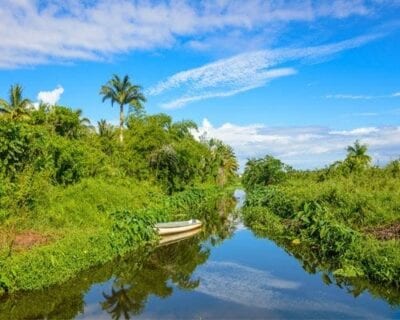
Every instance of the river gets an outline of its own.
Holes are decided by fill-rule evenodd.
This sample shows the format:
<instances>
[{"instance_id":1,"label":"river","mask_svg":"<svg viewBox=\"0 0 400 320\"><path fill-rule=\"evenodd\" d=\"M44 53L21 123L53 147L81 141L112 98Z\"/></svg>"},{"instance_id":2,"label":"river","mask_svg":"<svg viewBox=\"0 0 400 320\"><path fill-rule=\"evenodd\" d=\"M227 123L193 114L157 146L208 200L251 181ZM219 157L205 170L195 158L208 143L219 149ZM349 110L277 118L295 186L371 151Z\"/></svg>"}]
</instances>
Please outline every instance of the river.
<instances>
[{"instance_id":1,"label":"river","mask_svg":"<svg viewBox=\"0 0 400 320\"><path fill-rule=\"evenodd\" d=\"M234 219L229 216L222 219L215 227L186 240L143 252L135 252L124 258L86 272L62 286L42 291L15 295L0 302L0 318L67 318L90 319L130 318L157 319L228 319L271 318L275 319L288 318L333 318L374 318L400 318L400 307L394 303L400 299L396 292L390 291L385 297L385 288L363 286L337 282L331 275L318 272L310 273L305 270L303 261L295 257L273 241L257 237L241 223L240 218ZM244 194L237 190L236 195L241 206Z\"/></svg>"}]
</instances>

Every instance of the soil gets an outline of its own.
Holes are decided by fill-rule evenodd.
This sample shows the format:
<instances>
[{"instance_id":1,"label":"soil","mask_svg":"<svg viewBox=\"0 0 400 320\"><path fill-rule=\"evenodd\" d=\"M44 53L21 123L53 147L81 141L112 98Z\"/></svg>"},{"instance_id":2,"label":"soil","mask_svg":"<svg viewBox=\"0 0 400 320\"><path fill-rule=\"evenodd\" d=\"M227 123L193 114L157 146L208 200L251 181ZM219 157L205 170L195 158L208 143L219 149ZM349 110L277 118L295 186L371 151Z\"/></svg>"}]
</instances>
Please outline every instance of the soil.
<instances>
[{"instance_id":1,"label":"soil","mask_svg":"<svg viewBox=\"0 0 400 320\"><path fill-rule=\"evenodd\" d=\"M367 232L375 237L380 240L390 240L394 239L399 240L400 238L400 222L396 222L389 225L373 227L366 230Z\"/></svg>"},{"instance_id":2,"label":"soil","mask_svg":"<svg viewBox=\"0 0 400 320\"><path fill-rule=\"evenodd\" d=\"M32 231L24 231L24 232L17 234L13 242L13 248L21 250L25 249L29 249L37 245L44 244L48 242L48 237L44 236L39 233Z\"/></svg>"}]
</instances>

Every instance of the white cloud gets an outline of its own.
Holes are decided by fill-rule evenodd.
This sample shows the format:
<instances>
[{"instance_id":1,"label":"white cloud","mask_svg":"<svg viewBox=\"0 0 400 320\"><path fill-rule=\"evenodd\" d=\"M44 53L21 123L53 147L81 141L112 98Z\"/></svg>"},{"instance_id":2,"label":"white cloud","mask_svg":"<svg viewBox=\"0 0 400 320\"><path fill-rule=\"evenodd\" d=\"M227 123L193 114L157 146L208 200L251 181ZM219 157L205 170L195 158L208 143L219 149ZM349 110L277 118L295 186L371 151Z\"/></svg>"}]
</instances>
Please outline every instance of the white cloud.
<instances>
[{"instance_id":1,"label":"white cloud","mask_svg":"<svg viewBox=\"0 0 400 320\"><path fill-rule=\"evenodd\" d=\"M63 61L106 59L115 54L136 50L144 50L158 48L167 48L187 42L191 47L207 45L207 39L228 38L232 44L238 38L252 38L252 33L261 30L271 30L261 38L272 39L291 22L311 22L324 17L342 19L352 16L368 16L377 11L381 4L373 3L366 4L361 0L330 0L294 1L226 0L222 1L208 0L201 1L177 0L162 0L158 1L144 0L87 0L83 1L73 0L60 1L0 0L0 68L7 68ZM264 40L260 39L259 45L263 46Z\"/></svg>"},{"instance_id":2,"label":"white cloud","mask_svg":"<svg viewBox=\"0 0 400 320\"><path fill-rule=\"evenodd\" d=\"M400 97L400 92L395 92L397 93L393 93L392 96L395 97Z\"/></svg>"},{"instance_id":3,"label":"white cloud","mask_svg":"<svg viewBox=\"0 0 400 320\"><path fill-rule=\"evenodd\" d=\"M334 131L330 131L329 134L334 135L353 136L359 136L357 137L368 135L379 132L379 129L375 127L366 127L362 128L358 128L351 130Z\"/></svg>"},{"instance_id":4,"label":"white cloud","mask_svg":"<svg viewBox=\"0 0 400 320\"><path fill-rule=\"evenodd\" d=\"M39 92L37 96L37 100L42 103L47 104L52 106L54 105L60 100L61 96L64 92L64 88L60 86L58 86L58 87L51 91L43 91Z\"/></svg>"},{"instance_id":5,"label":"white cloud","mask_svg":"<svg viewBox=\"0 0 400 320\"><path fill-rule=\"evenodd\" d=\"M358 37L335 43L311 47L297 48L285 48L270 50L262 50L240 54L226 59L222 59L215 62L204 65L200 67L179 72L171 76L148 90L148 95L173 94L176 96L161 104L162 107L169 108L176 108L181 107L191 102L197 101L209 98L230 96L259 87L261 87L273 79L281 77L296 74L295 68L272 68L278 65L292 61L299 60L311 60L320 58L330 56L339 52L357 47L367 43L381 36L379 35L369 35Z\"/></svg>"},{"instance_id":6,"label":"white cloud","mask_svg":"<svg viewBox=\"0 0 400 320\"><path fill-rule=\"evenodd\" d=\"M241 126L229 123L225 123L219 127L215 127L205 118L195 136L205 135L209 138L217 138L232 146L237 154L242 170L247 158L258 157L270 154L297 168L307 168L320 167L344 158L346 146L353 144L356 139L368 145L375 161L382 163L400 156L400 127L368 127L349 130L334 131L324 127L268 127L262 124L254 124Z\"/></svg>"}]
</instances>

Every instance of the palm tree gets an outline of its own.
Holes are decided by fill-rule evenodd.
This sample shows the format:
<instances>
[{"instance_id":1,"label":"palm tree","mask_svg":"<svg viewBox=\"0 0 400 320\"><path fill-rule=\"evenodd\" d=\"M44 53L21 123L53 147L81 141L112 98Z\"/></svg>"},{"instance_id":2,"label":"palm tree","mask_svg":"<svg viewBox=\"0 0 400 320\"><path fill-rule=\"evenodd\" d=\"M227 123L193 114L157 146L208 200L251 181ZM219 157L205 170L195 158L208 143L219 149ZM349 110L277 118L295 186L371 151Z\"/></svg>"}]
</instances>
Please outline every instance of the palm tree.
<instances>
[{"instance_id":1,"label":"palm tree","mask_svg":"<svg viewBox=\"0 0 400 320\"><path fill-rule=\"evenodd\" d=\"M116 102L120 107L120 141L123 142L124 109L124 106L128 104L138 113L144 108L142 104L147 100L141 91L142 88L140 86L132 84L129 79L128 75L125 75L122 80L118 75L113 75L112 79L107 82L106 84L101 87L100 93L103 97L103 101L110 99L113 106Z\"/></svg>"},{"instance_id":2,"label":"palm tree","mask_svg":"<svg viewBox=\"0 0 400 320\"><path fill-rule=\"evenodd\" d=\"M90 129L94 129L94 127L91 123L90 119L86 117L82 117L83 112L82 111L81 109L77 109L76 111L75 109L75 113L79 120L79 124L84 128Z\"/></svg>"},{"instance_id":3,"label":"palm tree","mask_svg":"<svg viewBox=\"0 0 400 320\"><path fill-rule=\"evenodd\" d=\"M211 164L208 165L217 171L215 173L217 182L221 185L225 185L228 181L233 179L236 176L238 168L238 164L233 150L230 146L226 145L221 141L214 139L212 139L208 142L211 153Z\"/></svg>"},{"instance_id":4,"label":"palm tree","mask_svg":"<svg viewBox=\"0 0 400 320\"><path fill-rule=\"evenodd\" d=\"M346 160L354 160L363 167L365 167L369 165L371 161L371 157L367 154L368 149L367 145L363 144L360 143L359 140L356 140L353 146L348 146L347 149L347 156Z\"/></svg>"},{"instance_id":5,"label":"palm tree","mask_svg":"<svg viewBox=\"0 0 400 320\"><path fill-rule=\"evenodd\" d=\"M25 117L29 114L29 108L33 105L29 99L23 98L23 89L21 85L15 84L10 87L9 94L9 101L7 102L6 100L0 99L0 113L8 114L12 119L17 119Z\"/></svg>"},{"instance_id":6,"label":"palm tree","mask_svg":"<svg viewBox=\"0 0 400 320\"><path fill-rule=\"evenodd\" d=\"M107 123L107 121L103 119L101 119L101 120L97 122L98 126L99 136L102 137L111 138L113 135L114 134L113 127L111 124Z\"/></svg>"}]
</instances>

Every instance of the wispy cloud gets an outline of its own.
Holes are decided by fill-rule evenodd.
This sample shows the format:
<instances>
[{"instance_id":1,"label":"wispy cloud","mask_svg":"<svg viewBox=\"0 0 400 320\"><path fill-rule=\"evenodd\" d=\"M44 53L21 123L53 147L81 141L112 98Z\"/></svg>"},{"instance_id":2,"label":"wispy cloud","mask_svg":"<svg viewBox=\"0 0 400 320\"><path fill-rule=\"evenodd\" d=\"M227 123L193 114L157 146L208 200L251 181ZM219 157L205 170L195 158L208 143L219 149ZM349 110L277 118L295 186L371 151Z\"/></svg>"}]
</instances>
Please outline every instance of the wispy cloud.
<instances>
[{"instance_id":1,"label":"wispy cloud","mask_svg":"<svg viewBox=\"0 0 400 320\"><path fill-rule=\"evenodd\" d=\"M206 48L209 42L221 43L221 39L227 39L230 44L234 44L236 39L247 39L251 42L263 46L266 40L276 37L276 29L284 29L286 25L292 22L301 22L308 23L321 18L345 19L351 16L372 16L382 4L375 2L366 3L361 0L332 0L290 1L230 0L218 1L162 0L158 1L142 0L137 1L131 0L90 0L82 1L72 0L60 1L0 0L0 68L6 68L55 62L107 59L115 54L125 53L134 50L145 50L157 48L168 48L188 44L188 47ZM269 31L256 41L253 41L254 32L263 29Z\"/></svg>"},{"instance_id":2,"label":"wispy cloud","mask_svg":"<svg viewBox=\"0 0 400 320\"><path fill-rule=\"evenodd\" d=\"M168 108L178 108L192 102L215 97L224 97L229 96L263 86L273 79L286 76L292 75L296 73L295 68L275 68L281 64L296 60L311 61L333 55L342 51L358 47L376 39L382 35L377 34L372 35L365 35L339 42L312 47L294 48L285 48L269 50L262 50L241 54L204 65L200 67L176 73L148 90L149 95L158 95L166 93L176 95L160 105L163 107Z\"/></svg>"},{"instance_id":3,"label":"wispy cloud","mask_svg":"<svg viewBox=\"0 0 400 320\"><path fill-rule=\"evenodd\" d=\"M265 70L264 65L256 62L252 63L249 61L243 60L236 64L225 65L225 63L209 65L201 68L178 74L174 77L170 78L166 83L162 83L154 89L150 89L149 94L159 94L169 89L184 86L189 83L188 93L176 99L166 103L161 104L161 107L169 109L182 107L189 103L206 99L218 97L229 97L264 85L269 81L276 78L292 75L296 73L296 70L292 68L284 68ZM231 66L233 68L230 73Z\"/></svg>"},{"instance_id":4,"label":"wispy cloud","mask_svg":"<svg viewBox=\"0 0 400 320\"><path fill-rule=\"evenodd\" d=\"M258 85L248 85L248 86L236 89L223 92L219 92L207 93L197 95L189 96L184 96L175 100L165 103L161 104L161 108L162 107L166 109L174 109L182 107L189 103L206 99L220 97L227 97L235 95L239 93L247 91L252 89L258 87Z\"/></svg>"},{"instance_id":5,"label":"wispy cloud","mask_svg":"<svg viewBox=\"0 0 400 320\"><path fill-rule=\"evenodd\" d=\"M325 96L327 97L325 98L332 99L345 99L360 100L358 99L368 100L373 98L372 96L364 95L360 95L342 94L330 94Z\"/></svg>"},{"instance_id":6,"label":"wispy cloud","mask_svg":"<svg viewBox=\"0 0 400 320\"><path fill-rule=\"evenodd\" d=\"M331 99L342 99L361 100L367 100L374 99L389 98L400 97L400 92L396 92L396 93L381 95L373 95L353 94L329 94L325 96L326 98Z\"/></svg>"},{"instance_id":7,"label":"wispy cloud","mask_svg":"<svg viewBox=\"0 0 400 320\"><path fill-rule=\"evenodd\" d=\"M306 168L321 167L344 157L346 147L358 139L367 144L375 161L382 163L400 156L400 127L364 127L347 130L334 130L324 127L268 127L262 124L238 125L227 123L215 128L206 118L195 135L199 136L204 134L209 138L217 138L231 145L234 149L239 159L242 168L248 158L259 157L270 154L279 158L297 168Z\"/></svg>"}]
</instances>

